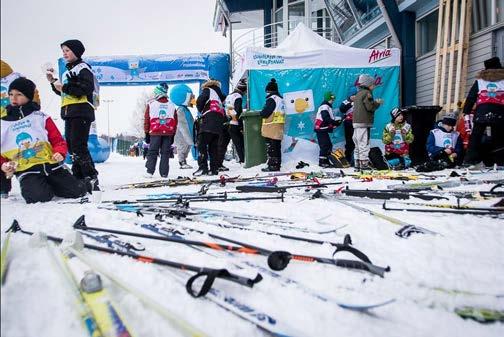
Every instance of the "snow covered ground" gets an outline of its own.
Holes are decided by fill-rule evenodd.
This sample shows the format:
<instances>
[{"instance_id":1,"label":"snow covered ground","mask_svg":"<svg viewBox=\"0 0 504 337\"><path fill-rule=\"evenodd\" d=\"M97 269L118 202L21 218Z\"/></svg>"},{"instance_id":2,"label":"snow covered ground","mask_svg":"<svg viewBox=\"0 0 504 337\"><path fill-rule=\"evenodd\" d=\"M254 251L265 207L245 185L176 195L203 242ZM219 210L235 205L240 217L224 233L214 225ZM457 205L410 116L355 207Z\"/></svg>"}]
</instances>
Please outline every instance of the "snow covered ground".
<instances>
[{"instance_id":1,"label":"snow covered ground","mask_svg":"<svg viewBox=\"0 0 504 337\"><path fill-rule=\"evenodd\" d=\"M277 320L287 334L300 336L504 336L504 323L485 325L459 318L453 311L455 307L469 305L503 310L504 306L504 289L504 219L467 215L387 211L387 215L439 232L437 236L416 234L405 240L393 235L400 227L332 200L322 199L310 200L303 190L289 189L284 203L277 201L197 202L192 206L279 217L294 221L296 227L310 228L315 231L338 230L328 234L310 234L294 229L286 231L254 224L252 227L294 235L340 242L347 233L351 235L354 246L368 255L374 264L392 268L383 278L330 265L292 261L280 274L295 280L320 294L346 303L357 304L375 303L396 298L394 303L363 313L344 310L333 303L314 298L294 285L282 286L280 282L263 273L264 280L250 289L221 279L215 282L214 287ZM72 298L66 290L64 280L57 271L45 249L30 247L28 236L17 233L12 235L9 250L10 266L6 282L1 290L1 335L8 337L34 336L61 337L86 336ZM135 261L129 258L84 251L108 270L147 294L210 336L262 336L267 334L253 325L204 298L195 299L188 295L176 276L187 280L190 274ZM43 204L27 205L21 198L18 184L15 180L12 197L1 201L2 247L6 236L4 232L16 218L24 230L42 231L55 236L64 236L72 231L72 223L84 213L88 226L113 228L150 234L134 224L155 222L152 214L138 219L135 214L99 209L97 203L61 205L62 199ZM140 198L153 193L196 192L200 185L171 188L134 189L116 190L119 185L145 180L142 159L113 155L107 162L98 165L103 192L102 200ZM142 242L147 248L145 254L189 264L228 269L243 275L256 275L257 269L239 270L233 264L250 262L267 268L266 257L236 254L232 257L220 251L209 251L209 255L180 244L124 237L128 240ZM129 294L117 288L104 277L104 282L136 336L177 336L181 334L166 321ZM329 244L321 245L292 241L256 232L220 228L192 222L192 226L270 249L331 258L334 249ZM392 180L378 180L363 182L348 177L343 179L353 188L379 189L399 182ZM252 176L260 172L260 166L245 170L237 164L228 162L232 175ZM191 175L192 170L181 170L173 160L169 178ZM382 212L380 204L364 198L358 205ZM234 190L236 183L223 187L212 185L208 193ZM492 185L459 186L453 190L489 189ZM284 172L294 170L297 160L293 159L281 168ZM472 176L478 178L502 178L502 172ZM215 240L202 235L190 234L191 239ZM303 171L320 170L312 161ZM490 205L492 201L484 200L470 205ZM339 258L352 258L348 253L338 253ZM333 191L337 186L330 186L324 192Z\"/></svg>"}]
</instances>

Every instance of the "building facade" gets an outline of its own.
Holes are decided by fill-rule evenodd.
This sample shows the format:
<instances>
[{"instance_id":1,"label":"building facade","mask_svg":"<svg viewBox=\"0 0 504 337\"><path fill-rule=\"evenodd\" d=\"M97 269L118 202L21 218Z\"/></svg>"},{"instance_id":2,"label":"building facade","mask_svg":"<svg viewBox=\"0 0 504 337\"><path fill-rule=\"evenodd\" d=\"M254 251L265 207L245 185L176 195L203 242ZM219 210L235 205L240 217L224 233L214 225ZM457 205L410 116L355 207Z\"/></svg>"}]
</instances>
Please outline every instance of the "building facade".
<instances>
[{"instance_id":1,"label":"building facade","mask_svg":"<svg viewBox=\"0 0 504 337\"><path fill-rule=\"evenodd\" d=\"M439 0L282 0L217 0L214 21L214 29L228 32L231 38L230 52L235 60L246 47L259 45L273 47L283 40L296 26L298 22L303 22L320 35L330 40L353 47L382 49L401 46L402 51L403 75L402 79L403 105L433 105L434 74L438 25ZM504 60L504 0L472 0L471 24L467 64L466 91L470 88L478 71L483 69L483 61L496 55ZM390 20L398 38L396 42L390 29ZM388 26L382 11L388 12L390 18ZM385 7L380 9L380 4L385 3Z\"/></svg>"}]
</instances>

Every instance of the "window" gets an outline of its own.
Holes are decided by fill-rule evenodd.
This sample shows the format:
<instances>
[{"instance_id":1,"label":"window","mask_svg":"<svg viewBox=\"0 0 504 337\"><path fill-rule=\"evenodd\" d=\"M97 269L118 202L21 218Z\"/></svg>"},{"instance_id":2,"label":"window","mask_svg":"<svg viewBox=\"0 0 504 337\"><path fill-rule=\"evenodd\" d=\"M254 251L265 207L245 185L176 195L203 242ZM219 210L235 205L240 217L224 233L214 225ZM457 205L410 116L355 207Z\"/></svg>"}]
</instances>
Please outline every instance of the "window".
<instances>
[{"instance_id":1,"label":"window","mask_svg":"<svg viewBox=\"0 0 504 337\"><path fill-rule=\"evenodd\" d=\"M438 10L436 10L431 13L417 21L417 56L421 56L434 50L436 45L437 36L438 14Z\"/></svg>"},{"instance_id":2,"label":"window","mask_svg":"<svg viewBox=\"0 0 504 337\"><path fill-rule=\"evenodd\" d=\"M283 10L284 9L280 8L275 13L274 38L273 36L273 46L277 46L278 45L280 41L282 41L285 35L284 25L283 20Z\"/></svg>"},{"instance_id":3,"label":"window","mask_svg":"<svg viewBox=\"0 0 504 337\"><path fill-rule=\"evenodd\" d=\"M498 0L497 3L496 14L497 18L497 22L504 22L504 0Z\"/></svg>"},{"instance_id":4,"label":"window","mask_svg":"<svg viewBox=\"0 0 504 337\"><path fill-rule=\"evenodd\" d=\"M477 32L491 25L491 0L473 0L472 9L472 33Z\"/></svg>"},{"instance_id":5,"label":"window","mask_svg":"<svg viewBox=\"0 0 504 337\"><path fill-rule=\"evenodd\" d=\"M296 3L292 4L289 4L288 9L288 26L289 32L293 30L297 25L299 22L303 22L305 14L305 5L304 1Z\"/></svg>"},{"instance_id":6,"label":"window","mask_svg":"<svg viewBox=\"0 0 504 337\"><path fill-rule=\"evenodd\" d=\"M320 9L312 12L311 22L311 26L312 30L321 36L327 39L331 39L332 32L331 27L331 19L326 9Z\"/></svg>"}]
</instances>

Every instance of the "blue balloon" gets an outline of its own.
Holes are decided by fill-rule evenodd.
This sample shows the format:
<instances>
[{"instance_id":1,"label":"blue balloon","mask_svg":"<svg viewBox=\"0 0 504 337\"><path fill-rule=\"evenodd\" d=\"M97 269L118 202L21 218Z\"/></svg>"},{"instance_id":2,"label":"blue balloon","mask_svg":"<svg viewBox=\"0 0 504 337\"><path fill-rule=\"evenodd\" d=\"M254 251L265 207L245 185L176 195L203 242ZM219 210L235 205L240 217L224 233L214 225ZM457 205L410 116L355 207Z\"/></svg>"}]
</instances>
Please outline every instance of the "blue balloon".
<instances>
[{"instance_id":1,"label":"blue balloon","mask_svg":"<svg viewBox=\"0 0 504 337\"><path fill-rule=\"evenodd\" d=\"M189 103L191 99L191 96L193 93L190 87L185 84L178 84L174 86L173 86L170 91L170 101L176 105L179 106L188 106Z\"/></svg>"}]
</instances>

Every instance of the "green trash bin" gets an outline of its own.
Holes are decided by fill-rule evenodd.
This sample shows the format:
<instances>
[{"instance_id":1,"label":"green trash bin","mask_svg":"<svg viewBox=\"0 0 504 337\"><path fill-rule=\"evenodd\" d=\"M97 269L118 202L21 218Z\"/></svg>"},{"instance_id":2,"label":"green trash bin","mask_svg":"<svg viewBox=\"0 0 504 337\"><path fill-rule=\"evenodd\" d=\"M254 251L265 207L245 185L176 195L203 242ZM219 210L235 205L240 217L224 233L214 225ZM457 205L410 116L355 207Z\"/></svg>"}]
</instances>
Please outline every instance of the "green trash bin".
<instances>
[{"instance_id":1,"label":"green trash bin","mask_svg":"<svg viewBox=\"0 0 504 337\"><path fill-rule=\"evenodd\" d=\"M243 118L244 132L245 166L246 169L266 162L266 144L264 138L261 134L262 117L260 115L259 111L247 111L242 113L240 118Z\"/></svg>"}]
</instances>

